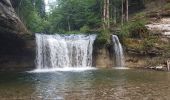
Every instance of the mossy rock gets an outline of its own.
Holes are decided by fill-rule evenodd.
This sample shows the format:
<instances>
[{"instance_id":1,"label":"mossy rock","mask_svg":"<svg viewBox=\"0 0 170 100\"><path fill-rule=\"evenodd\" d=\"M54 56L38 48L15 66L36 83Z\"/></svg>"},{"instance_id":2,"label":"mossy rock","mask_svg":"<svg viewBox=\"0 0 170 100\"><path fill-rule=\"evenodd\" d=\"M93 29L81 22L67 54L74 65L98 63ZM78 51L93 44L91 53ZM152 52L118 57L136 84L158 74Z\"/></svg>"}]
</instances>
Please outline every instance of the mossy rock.
<instances>
[{"instance_id":1,"label":"mossy rock","mask_svg":"<svg viewBox=\"0 0 170 100\"><path fill-rule=\"evenodd\" d=\"M106 46L106 45L110 43L110 32L107 30L103 31L101 31L98 35L95 41L95 44L99 46L100 47Z\"/></svg>"},{"instance_id":2,"label":"mossy rock","mask_svg":"<svg viewBox=\"0 0 170 100\"><path fill-rule=\"evenodd\" d=\"M147 38L142 39L126 38L124 39L123 43L126 48L127 53L128 52L132 52L136 54L142 55L155 56L165 56L169 54L168 52L170 52L170 47L169 43L164 43L166 42L162 41L160 37L156 36L150 36Z\"/></svg>"}]
</instances>

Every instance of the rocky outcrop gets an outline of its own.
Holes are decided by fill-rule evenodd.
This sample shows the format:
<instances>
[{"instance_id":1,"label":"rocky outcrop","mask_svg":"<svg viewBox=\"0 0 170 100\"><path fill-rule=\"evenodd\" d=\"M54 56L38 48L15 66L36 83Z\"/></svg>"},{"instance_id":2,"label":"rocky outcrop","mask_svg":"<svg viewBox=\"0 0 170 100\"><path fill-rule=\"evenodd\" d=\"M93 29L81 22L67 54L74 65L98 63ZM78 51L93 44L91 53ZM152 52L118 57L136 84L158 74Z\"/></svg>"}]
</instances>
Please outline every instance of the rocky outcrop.
<instances>
[{"instance_id":1,"label":"rocky outcrop","mask_svg":"<svg viewBox=\"0 0 170 100\"><path fill-rule=\"evenodd\" d=\"M165 70L166 68L166 61L170 58L170 54L169 50L170 52L169 44L170 42L166 39L168 38L160 38L156 46L154 45L151 46L153 47L149 47L149 48L145 50L146 49L142 49L138 50L137 48L130 49L126 47L125 58L125 65L129 67L136 68L146 68L146 69ZM139 45L141 45L140 43ZM160 66L161 64L161 68Z\"/></svg>"},{"instance_id":2,"label":"rocky outcrop","mask_svg":"<svg viewBox=\"0 0 170 100\"><path fill-rule=\"evenodd\" d=\"M33 36L28 32L26 28L17 15L14 10L10 1L11 0L0 0L0 70L3 70L8 69L6 70L15 69L22 69L27 66L33 66L34 62L34 41L29 37Z\"/></svg>"},{"instance_id":3,"label":"rocky outcrop","mask_svg":"<svg viewBox=\"0 0 170 100\"><path fill-rule=\"evenodd\" d=\"M95 42L94 46L93 55L93 66L95 66L99 68L110 68L114 67L114 62L113 51L111 45L109 46L103 46L97 45Z\"/></svg>"},{"instance_id":4,"label":"rocky outcrop","mask_svg":"<svg viewBox=\"0 0 170 100\"><path fill-rule=\"evenodd\" d=\"M25 42L23 38L24 37L29 33L22 22L20 20L17 16L10 2L10 0L1 0L0 3L0 44L1 48L0 50L0 54L4 54L6 53L8 54L13 52L14 53L24 46L24 42ZM12 51L11 49L12 47Z\"/></svg>"},{"instance_id":5,"label":"rocky outcrop","mask_svg":"<svg viewBox=\"0 0 170 100\"><path fill-rule=\"evenodd\" d=\"M163 18L158 21L160 22L154 22L145 26L148 28L151 32L152 30L152 34L153 33L159 34L166 37L170 37L170 17L166 18Z\"/></svg>"},{"instance_id":6,"label":"rocky outcrop","mask_svg":"<svg viewBox=\"0 0 170 100\"><path fill-rule=\"evenodd\" d=\"M28 33L28 32L24 25L20 20L16 14L13 7L12 6L10 2L10 0L1 0L0 3L0 23L1 21L0 25L1 29L2 29L4 30L0 30L1 35L5 30L10 32L13 33L17 34L19 35Z\"/></svg>"}]
</instances>

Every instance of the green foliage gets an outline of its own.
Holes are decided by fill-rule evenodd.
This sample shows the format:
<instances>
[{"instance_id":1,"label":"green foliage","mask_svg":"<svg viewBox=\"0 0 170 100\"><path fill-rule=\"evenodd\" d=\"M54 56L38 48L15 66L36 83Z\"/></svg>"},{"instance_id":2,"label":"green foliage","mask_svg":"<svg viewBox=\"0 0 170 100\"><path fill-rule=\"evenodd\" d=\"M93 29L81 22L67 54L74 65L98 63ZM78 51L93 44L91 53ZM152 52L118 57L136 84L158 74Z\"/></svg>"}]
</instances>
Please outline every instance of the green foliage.
<instances>
[{"instance_id":1,"label":"green foliage","mask_svg":"<svg viewBox=\"0 0 170 100\"><path fill-rule=\"evenodd\" d=\"M64 33L62 34L80 34L80 32L78 31L68 31Z\"/></svg>"},{"instance_id":2,"label":"green foliage","mask_svg":"<svg viewBox=\"0 0 170 100\"><path fill-rule=\"evenodd\" d=\"M33 12L30 13L30 16L26 17L28 18L28 21L26 20L24 21L27 21L26 24L27 28L31 30L33 32L41 32L39 31L43 30L44 20L42 19L41 18L37 13L33 11Z\"/></svg>"},{"instance_id":3,"label":"green foliage","mask_svg":"<svg viewBox=\"0 0 170 100\"><path fill-rule=\"evenodd\" d=\"M136 15L132 18L135 20L139 20L142 19L146 20L146 12L142 12L135 14ZM146 21L145 20L145 22L146 22Z\"/></svg>"},{"instance_id":4,"label":"green foliage","mask_svg":"<svg viewBox=\"0 0 170 100\"><path fill-rule=\"evenodd\" d=\"M102 30L98 35L96 39L96 44L99 44L100 48L101 47L105 45L108 44L110 39L109 32L108 30Z\"/></svg>"},{"instance_id":5,"label":"green foliage","mask_svg":"<svg viewBox=\"0 0 170 100\"><path fill-rule=\"evenodd\" d=\"M162 8L165 10L169 10L170 8L170 3L168 3Z\"/></svg>"},{"instance_id":6,"label":"green foliage","mask_svg":"<svg viewBox=\"0 0 170 100\"><path fill-rule=\"evenodd\" d=\"M170 57L166 54L169 54L170 49L169 42L167 41L162 40L159 36L151 35L143 39L127 38L124 39L124 43L123 43L125 47L129 50L132 50L130 51L137 53L135 54L150 55L150 54L153 55L151 54L157 55L161 55L165 57Z\"/></svg>"},{"instance_id":7,"label":"green foliage","mask_svg":"<svg viewBox=\"0 0 170 100\"><path fill-rule=\"evenodd\" d=\"M79 31L83 33L89 33L90 30L101 30L102 23L103 9L103 0L57 0L57 6L55 2L54 5L50 5L51 9L47 16L46 14L45 16L45 7L44 0L19 0L15 1L12 1L16 3L15 6L17 6L16 9L21 19L30 31L35 32L57 33L71 33L74 31ZM116 24L117 23L121 22L121 5L122 1L120 0L110 0L110 20L111 26ZM139 4L137 3L142 1L140 0L135 1L135 3L131 0L130 0L129 5L133 4L133 5L137 5ZM126 32L121 32L126 35ZM72 31L71 32L67 32L68 31Z\"/></svg>"},{"instance_id":8,"label":"green foliage","mask_svg":"<svg viewBox=\"0 0 170 100\"><path fill-rule=\"evenodd\" d=\"M42 12L39 11L42 11L40 7L40 2L41 4L43 0L35 0L35 6L34 8L34 3L30 0L19 0L16 10L18 15L19 15L21 19L29 30L33 32L40 32L44 31L45 28L48 22L44 19L46 18L42 18L41 15Z\"/></svg>"},{"instance_id":9,"label":"green foliage","mask_svg":"<svg viewBox=\"0 0 170 100\"><path fill-rule=\"evenodd\" d=\"M138 19L140 20L136 20L134 21L128 22L122 26L121 25L121 29L120 34L126 37L137 38L144 38L148 36L149 34L149 32L145 26L147 22L148 21L144 20Z\"/></svg>"},{"instance_id":10,"label":"green foliage","mask_svg":"<svg viewBox=\"0 0 170 100\"><path fill-rule=\"evenodd\" d=\"M143 42L143 44L142 44L144 49L147 50L150 48L154 47L155 43L161 43L157 40L159 40L159 37L155 36L150 36L146 38L145 38Z\"/></svg>"},{"instance_id":11,"label":"green foliage","mask_svg":"<svg viewBox=\"0 0 170 100\"><path fill-rule=\"evenodd\" d=\"M94 0L61 0L62 1L58 1L58 6L54 7L54 9L52 9L51 14L49 16L49 21L51 25L50 32L51 32L66 31L81 30L86 31L88 31L83 29L86 28L90 27L91 28L96 27L100 24L101 20L100 15L100 9L97 8L99 5L96 7L96 3L98 3ZM88 26L89 27L84 27L84 26Z\"/></svg>"},{"instance_id":12,"label":"green foliage","mask_svg":"<svg viewBox=\"0 0 170 100\"><path fill-rule=\"evenodd\" d=\"M45 17L45 1L43 0L33 0L35 4L35 8L38 13L41 17L41 18Z\"/></svg>"},{"instance_id":13,"label":"green foliage","mask_svg":"<svg viewBox=\"0 0 170 100\"><path fill-rule=\"evenodd\" d=\"M89 33L90 32L90 28L86 25L80 28L80 32L85 33Z\"/></svg>"}]
</instances>

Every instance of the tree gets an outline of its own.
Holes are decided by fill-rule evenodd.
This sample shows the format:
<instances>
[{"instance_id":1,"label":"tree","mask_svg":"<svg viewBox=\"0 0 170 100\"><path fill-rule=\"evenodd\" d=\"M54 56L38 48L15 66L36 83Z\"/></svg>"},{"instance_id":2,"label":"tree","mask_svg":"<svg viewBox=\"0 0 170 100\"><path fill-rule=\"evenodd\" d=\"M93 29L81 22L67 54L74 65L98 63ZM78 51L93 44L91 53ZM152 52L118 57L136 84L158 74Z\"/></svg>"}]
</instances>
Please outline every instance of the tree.
<instances>
[{"instance_id":1,"label":"tree","mask_svg":"<svg viewBox=\"0 0 170 100\"><path fill-rule=\"evenodd\" d=\"M129 1L127 0L122 0L122 4L121 2L122 8L120 9L122 9L121 13L122 11L122 19L121 20L122 24L123 24L125 20L127 22L129 18Z\"/></svg>"},{"instance_id":2,"label":"tree","mask_svg":"<svg viewBox=\"0 0 170 100\"><path fill-rule=\"evenodd\" d=\"M110 27L110 1L108 0L104 0L104 2L103 7L104 5L103 10L103 26L104 30L111 28Z\"/></svg>"},{"instance_id":3,"label":"tree","mask_svg":"<svg viewBox=\"0 0 170 100\"><path fill-rule=\"evenodd\" d=\"M100 9L101 1L99 0L65 0L60 0L59 2L58 0L58 5L51 10L51 14L49 16L49 22L51 23L51 27L50 31L53 33L59 31L69 31L80 30L81 27L85 26L89 26L91 28L99 27L97 26L100 25L101 20L100 17Z\"/></svg>"},{"instance_id":4,"label":"tree","mask_svg":"<svg viewBox=\"0 0 170 100\"><path fill-rule=\"evenodd\" d=\"M122 22L128 21L128 17L130 12L132 12L131 7L129 10L129 5L132 5L136 10L138 6L140 9L143 5L143 1L145 0L57 0L57 5L55 2L54 5L50 5L51 9L47 16L45 13L45 7L44 0L10 0L15 3L15 7L18 14L27 27L27 28L33 32L38 32L47 31L51 33L61 32L70 31L79 31L82 27L86 26L94 30L99 30L105 29L103 30L108 30L112 29L109 27L114 26L112 27L116 26L115 24L124 23Z\"/></svg>"},{"instance_id":5,"label":"tree","mask_svg":"<svg viewBox=\"0 0 170 100\"><path fill-rule=\"evenodd\" d=\"M34 4L35 8L39 14L42 18L45 17L46 13L45 15L45 4L44 0L34 0Z\"/></svg>"},{"instance_id":6,"label":"tree","mask_svg":"<svg viewBox=\"0 0 170 100\"><path fill-rule=\"evenodd\" d=\"M124 20L124 0L120 0L122 1L121 4L121 10L122 8L121 13L122 13L121 16L122 14L121 22L123 26Z\"/></svg>"},{"instance_id":7,"label":"tree","mask_svg":"<svg viewBox=\"0 0 170 100\"><path fill-rule=\"evenodd\" d=\"M107 6L107 3L106 2L108 1L104 0L103 15L103 28L105 31L106 27L106 12L107 8L106 10Z\"/></svg>"},{"instance_id":8,"label":"tree","mask_svg":"<svg viewBox=\"0 0 170 100\"><path fill-rule=\"evenodd\" d=\"M129 13L129 1L127 0L125 0L126 8L125 19L126 17L126 23L128 21Z\"/></svg>"},{"instance_id":9,"label":"tree","mask_svg":"<svg viewBox=\"0 0 170 100\"><path fill-rule=\"evenodd\" d=\"M22 21L28 29L29 30L33 32L40 32L44 31L44 29L46 21L44 20L45 12L44 5L45 7L44 2L44 0L15 0L16 2L13 1L14 6L17 13Z\"/></svg>"}]
</instances>

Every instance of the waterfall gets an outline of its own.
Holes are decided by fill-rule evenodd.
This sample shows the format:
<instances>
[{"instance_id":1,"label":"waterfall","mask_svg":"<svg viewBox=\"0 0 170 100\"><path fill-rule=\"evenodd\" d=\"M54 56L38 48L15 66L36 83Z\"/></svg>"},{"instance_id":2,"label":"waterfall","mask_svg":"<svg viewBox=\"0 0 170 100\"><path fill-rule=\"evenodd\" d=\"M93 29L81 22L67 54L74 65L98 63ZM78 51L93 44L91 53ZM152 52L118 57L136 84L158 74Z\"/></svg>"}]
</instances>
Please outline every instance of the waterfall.
<instances>
[{"instance_id":1,"label":"waterfall","mask_svg":"<svg viewBox=\"0 0 170 100\"><path fill-rule=\"evenodd\" d=\"M54 35L36 34L36 44L37 46L36 51L37 49L36 56L36 63L37 69L46 69L63 68L67 67L71 68L90 67L92 67L92 60L93 44L96 37L96 35L60 35L58 34Z\"/></svg>"},{"instance_id":2,"label":"waterfall","mask_svg":"<svg viewBox=\"0 0 170 100\"><path fill-rule=\"evenodd\" d=\"M120 42L118 37L116 35L112 35L112 41L114 45L113 45L115 57L115 61L117 62L115 62L117 67L124 67L124 56L122 46Z\"/></svg>"}]
</instances>

